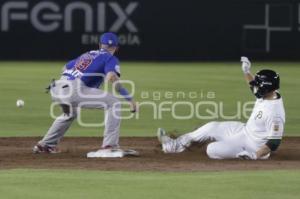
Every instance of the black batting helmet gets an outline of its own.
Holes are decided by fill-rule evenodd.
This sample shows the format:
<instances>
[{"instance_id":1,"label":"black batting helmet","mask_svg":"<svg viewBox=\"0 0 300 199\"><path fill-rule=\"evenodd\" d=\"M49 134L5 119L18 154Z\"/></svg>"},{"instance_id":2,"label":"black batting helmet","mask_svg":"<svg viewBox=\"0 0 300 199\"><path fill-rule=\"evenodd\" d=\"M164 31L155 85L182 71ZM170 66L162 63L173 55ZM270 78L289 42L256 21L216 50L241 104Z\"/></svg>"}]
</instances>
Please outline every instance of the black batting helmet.
<instances>
[{"instance_id":1,"label":"black batting helmet","mask_svg":"<svg viewBox=\"0 0 300 199\"><path fill-rule=\"evenodd\" d=\"M266 69L258 71L255 75L254 80L249 83L254 94L257 98L262 98L268 93L272 91L278 90L280 86L280 79L279 74L272 70L271 70Z\"/></svg>"}]
</instances>

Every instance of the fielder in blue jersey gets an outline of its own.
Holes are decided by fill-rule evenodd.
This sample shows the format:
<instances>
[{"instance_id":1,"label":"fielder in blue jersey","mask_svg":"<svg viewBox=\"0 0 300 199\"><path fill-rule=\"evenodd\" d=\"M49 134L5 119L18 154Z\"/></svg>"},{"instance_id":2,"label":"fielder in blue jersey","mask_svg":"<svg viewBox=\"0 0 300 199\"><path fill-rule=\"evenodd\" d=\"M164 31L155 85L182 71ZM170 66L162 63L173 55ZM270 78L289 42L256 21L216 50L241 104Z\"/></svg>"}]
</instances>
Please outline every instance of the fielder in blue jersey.
<instances>
[{"instance_id":1,"label":"fielder in blue jersey","mask_svg":"<svg viewBox=\"0 0 300 199\"><path fill-rule=\"evenodd\" d=\"M128 92L119 81L121 74L119 60L114 55L118 48L118 37L113 33L104 33L100 39L99 50L89 51L70 61L66 64L63 70L61 79L56 81L51 84L50 89L51 96L54 102L58 103L62 108L63 114L56 119L44 137L33 149L33 153L58 153L57 145L68 129L78 114L78 107L84 108L105 109L105 128L102 149L114 149L119 147L119 136L121 105L118 98L107 92L103 91L98 88L106 81L111 83L114 85L114 89L130 103L132 112L136 112L137 108L136 104Z\"/></svg>"}]
</instances>

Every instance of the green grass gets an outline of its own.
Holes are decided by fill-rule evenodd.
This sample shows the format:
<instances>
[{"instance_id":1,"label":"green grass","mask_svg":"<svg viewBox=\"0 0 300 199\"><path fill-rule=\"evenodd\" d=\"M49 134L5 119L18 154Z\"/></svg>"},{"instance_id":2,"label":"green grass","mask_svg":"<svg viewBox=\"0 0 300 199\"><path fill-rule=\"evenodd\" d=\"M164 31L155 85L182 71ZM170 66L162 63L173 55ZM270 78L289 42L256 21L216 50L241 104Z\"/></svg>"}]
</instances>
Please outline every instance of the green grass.
<instances>
[{"instance_id":1,"label":"green grass","mask_svg":"<svg viewBox=\"0 0 300 199\"><path fill-rule=\"evenodd\" d=\"M95 198L124 199L173 199L186 198L191 199L195 198L214 199L283 199L295 199L299 197L300 191L300 171L255 171L233 172L206 172L182 173L118 172L74 171L67 171L27 170L8 170L6 171L0 171L0 194L6 199L24 198L37 199L43 198L44 199L67 199L65 198L79 199L86 198L91 199Z\"/></svg>"},{"instance_id":2,"label":"green grass","mask_svg":"<svg viewBox=\"0 0 300 199\"><path fill-rule=\"evenodd\" d=\"M95 198L124 199L157 199L197 198L211 199L241 199L287 199L298 198L300 193L300 171L266 171L216 172L169 173L153 172L113 172L79 171L33 170L0 170L0 198L10 199L17 198L43 199L54 198L91 199ZM237 101L245 102L254 99L244 81L238 61L234 63L122 63L122 78L135 81L136 88L136 97L139 102L152 101L158 103L167 100L172 102L183 101L183 97L168 99L153 100L153 97L141 99L141 95L146 92L163 94L167 91L172 92L184 91L185 93L192 92L198 92L198 98L187 100L194 104L207 100L207 92L212 91L217 97L211 101L224 103L224 115L234 115L236 111ZM58 77L63 63L53 62L0 62L0 136L43 136L53 121L48 114L51 101L48 95L44 93L44 89L52 77ZM299 63L280 63L254 63L253 72L262 69L261 65L277 70L281 75L282 83L281 92L284 98L287 117L286 130L287 135L300 135L299 112L298 103L300 99L299 89L300 85L300 72ZM123 120L121 129L123 136L153 136L157 127L162 126L169 130L176 130L180 133L194 129L194 127L219 118L200 120L195 117L188 120L174 120L169 112L162 112L163 119L153 119L153 109L143 106L140 111L139 119ZM67 135L72 136L98 136L102 135L103 128L82 128L75 122ZM84 111L84 121L101 121L103 111ZM25 107L21 109L15 107L15 101L20 98L25 100ZM177 107L176 114L189 114L185 107ZM205 115L207 106L201 108L200 113ZM241 121L247 121L242 116ZM171 107L167 104L166 109Z\"/></svg>"},{"instance_id":3,"label":"green grass","mask_svg":"<svg viewBox=\"0 0 300 199\"><path fill-rule=\"evenodd\" d=\"M151 101L157 104L165 100L172 102L187 100L182 98L182 96L169 99L164 98L159 100L153 100L153 96L145 99L145 92L164 94L166 91L173 92L183 91L187 94L190 92L198 92L198 97L194 99L187 99L193 104L207 100L207 92L215 92L216 98L212 100L217 103L222 102L224 106L224 115L234 115L237 111L237 101L245 102L254 99L245 82L240 67L240 63L234 63L123 63L121 67L123 79L134 80L136 87L136 97L139 102ZM44 93L44 89L52 77L58 77L64 63L52 62L0 62L0 112L0 136L31 136L44 135L51 124L52 120L49 115L50 105L51 101L48 95ZM217 117L206 119L198 120L195 114L192 119L184 120L177 120L173 119L170 112L162 112L162 119L153 119L153 109L149 106L142 106L139 115L139 119L124 120L122 123L121 134L124 136L153 136L157 127L161 126L170 131L175 130L181 133L192 130L197 126L212 120L217 120L222 119ZM282 84L281 92L283 96L285 104L287 117L286 130L286 135L300 135L299 110L298 102L300 101L300 95L298 91L300 86L300 72L299 63L254 63L253 72L263 68L260 65L277 70L281 74ZM84 128L75 123L69 131L68 136L98 136L102 135L103 128ZM101 120L104 111L84 111L83 118L84 122L96 122ZM187 106L178 106L176 110L176 114L181 115L188 115L189 113ZM25 100L25 107L21 109L15 107L15 101L20 98ZM204 109L208 108L212 109L212 106L202 106L199 110L199 114L209 116ZM166 108L171 108L171 104L163 106ZM247 121L243 116L240 120ZM143 100L141 97L142 93L144 95Z\"/></svg>"}]
</instances>

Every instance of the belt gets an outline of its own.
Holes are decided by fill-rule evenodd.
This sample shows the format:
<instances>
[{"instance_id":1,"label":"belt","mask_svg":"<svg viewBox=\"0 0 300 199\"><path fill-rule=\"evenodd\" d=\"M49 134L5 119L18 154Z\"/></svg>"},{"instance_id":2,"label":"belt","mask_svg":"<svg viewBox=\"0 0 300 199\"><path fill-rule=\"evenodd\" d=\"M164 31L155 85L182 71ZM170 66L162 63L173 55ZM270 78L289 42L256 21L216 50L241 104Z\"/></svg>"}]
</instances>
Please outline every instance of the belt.
<instances>
[{"instance_id":1,"label":"belt","mask_svg":"<svg viewBox=\"0 0 300 199\"><path fill-rule=\"evenodd\" d=\"M65 73L63 73L62 76L68 77L68 80L72 80L76 79L73 75Z\"/></svg>"}]
</instances>

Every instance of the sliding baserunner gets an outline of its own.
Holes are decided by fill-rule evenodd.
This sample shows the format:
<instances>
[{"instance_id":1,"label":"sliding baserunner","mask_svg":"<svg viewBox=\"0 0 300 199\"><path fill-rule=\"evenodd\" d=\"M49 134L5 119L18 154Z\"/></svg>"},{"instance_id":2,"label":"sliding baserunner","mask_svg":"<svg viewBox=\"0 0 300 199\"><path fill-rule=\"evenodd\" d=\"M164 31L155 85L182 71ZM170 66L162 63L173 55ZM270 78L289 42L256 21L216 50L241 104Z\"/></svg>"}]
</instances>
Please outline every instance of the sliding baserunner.
<instances>
[{"instance_id":1,"label":"sliding baserunner","mask_svg":"<svg viewBox=\"0 0 300 199\"><path fill-rule=\"evenodd\" d=\"M247 81L248 82L253 93L257 99L251 115L246 124L237 121L219 122L210 122L194 131L183 135L175 139L170 138L162 128L158 129L158 138L162 145L162 150L166 153L178 153L182 152L194 142L204 142L208 140L213 140L213 142L208 145L206 151L209 158L216 159L231 159L235 158L250 159L254 160L259 159L265 159L269 158L271 152L277 150L283 136L285 120L285 113L282 98L278 91L280 82L279 74L272 70L267 69L259 71L253 76L250 71L251 64L247 57L242 57L241 59L243 72Z\"/></svg>"}]
</instances>

